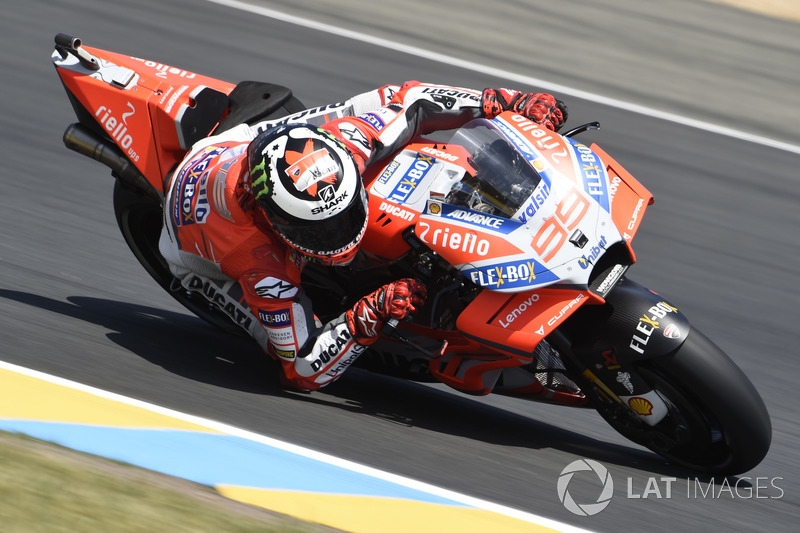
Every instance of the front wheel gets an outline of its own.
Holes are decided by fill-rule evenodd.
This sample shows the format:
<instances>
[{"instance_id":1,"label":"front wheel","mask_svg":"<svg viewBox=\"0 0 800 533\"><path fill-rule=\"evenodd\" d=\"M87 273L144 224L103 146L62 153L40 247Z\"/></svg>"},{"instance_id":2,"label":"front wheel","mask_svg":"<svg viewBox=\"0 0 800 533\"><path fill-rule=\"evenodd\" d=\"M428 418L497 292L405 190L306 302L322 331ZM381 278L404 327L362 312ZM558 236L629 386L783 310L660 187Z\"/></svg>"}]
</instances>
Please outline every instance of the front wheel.
<instances>
[{"instance_id":1,"label":"front wheel","mask_svg":"<svg viewBox=\"0 0 800 533\"><path fill-rule=\"evenodd\" d=\"M637 366L636 370L666 402L670 412L661 422L651 427L629 416L621 416L619 410L605 406L598 406L598 411L615 429L628 438L648 448L671 461L696 471L727 475L740 474L757 466L767 453L771 442L771 422L764 402L750 381L732 360L711 341L696 329L692 329L684 343L673 355L644 362Z\"/></svg>"}]
</instances>

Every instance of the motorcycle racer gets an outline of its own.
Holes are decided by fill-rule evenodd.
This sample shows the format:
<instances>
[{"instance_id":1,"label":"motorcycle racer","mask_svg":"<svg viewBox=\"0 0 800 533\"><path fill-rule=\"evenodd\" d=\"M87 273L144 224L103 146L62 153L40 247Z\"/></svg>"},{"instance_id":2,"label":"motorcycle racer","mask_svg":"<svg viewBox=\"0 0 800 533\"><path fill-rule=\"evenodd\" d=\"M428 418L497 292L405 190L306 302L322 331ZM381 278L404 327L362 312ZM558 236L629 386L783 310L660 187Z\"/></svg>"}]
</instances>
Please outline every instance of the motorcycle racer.
<instances>
[{"instance_id":1,"label":"motorcycle racer","mask_svg":"<svg viewBox=\"0 0 800 533\"><path fill-rule=\"evenodd\" d=\"M425 303L426 287L414 279L404 278L388 284L361 298L353 307L324 325L314 316L312 303L300 285L301 271L309 261L329 266L343 266L353 261L367 224L367 196L360 176L367 167L389 156L415 136L461 126L474 118L492 118L510 109L556 132L567 118L567 107L550 94L497 89L474 90L409 81L401 86L387 85L340 103L304 111L277 121L267 121L251 126L243 124L197 142L173 174L166 189L163 226L159 248L174 274L186 289L201 291L249 333L264 351L281 362L283 386L301 390L315 390L334 381L379 337L387 321L409 319Z\"/></svg>"}]
</instances>

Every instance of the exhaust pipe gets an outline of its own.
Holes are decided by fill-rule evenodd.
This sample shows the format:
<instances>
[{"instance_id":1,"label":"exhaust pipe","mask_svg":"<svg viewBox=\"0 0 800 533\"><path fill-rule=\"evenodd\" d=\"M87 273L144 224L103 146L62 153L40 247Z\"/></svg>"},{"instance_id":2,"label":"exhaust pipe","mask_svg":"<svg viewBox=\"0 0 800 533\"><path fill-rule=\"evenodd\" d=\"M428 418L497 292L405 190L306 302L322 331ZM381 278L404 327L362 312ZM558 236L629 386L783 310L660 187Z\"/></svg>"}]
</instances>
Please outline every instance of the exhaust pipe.
<instances>
[{"instance_id":1,"label":"exhaust pipe","mask_svg":"<svg viewBox=\"0 0 800 533\"><path fill-rule=\"evenodd\" d=\"M80 154L95 160L110 168L113 176L119 179L123 184L159 200L163 203L163 193L155 188L131 162L117 146L98 135L94 131L79 123L72 123L64 132L63 141L66 147Z\"/></svg>"}]
</instances>

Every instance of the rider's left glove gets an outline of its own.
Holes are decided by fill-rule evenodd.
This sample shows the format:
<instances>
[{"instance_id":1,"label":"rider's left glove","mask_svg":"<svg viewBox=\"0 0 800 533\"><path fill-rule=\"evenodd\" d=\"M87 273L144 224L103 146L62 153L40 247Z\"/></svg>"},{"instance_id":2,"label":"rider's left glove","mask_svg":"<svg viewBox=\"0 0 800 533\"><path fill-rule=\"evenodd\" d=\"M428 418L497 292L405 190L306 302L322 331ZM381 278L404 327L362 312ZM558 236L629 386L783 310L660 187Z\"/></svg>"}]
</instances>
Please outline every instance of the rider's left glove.
<instances>
[{"instance_id":1,"label":"rider's left glove","mask_svg":"<svg viewBox=\"0 0 800 533\"><path fill-rule=\"evenodd\" d=\"M404 278L384 286L357 301L354 307L346 312L346 318L350 332L358 344L369 345L377 341L385 324L391 319L403 320L411 317L423 306L427 295L425 286L414 279Z\"/></svg>"},{"instance_id":2,"label":"rider's left glove","mask_svg":"<svg viewBox=\"0 0 800 533\"><path fill-rule=\"evenodd\" d=\"M518 113L535 122L553 131L558 131L568 118L568 112L566 104L549 93L522 93L518 91L503 89L494 89L488 88L483 91L481 101L484 117L492 119L504 111L511 110Z\"/></svg>"}]
</instances>

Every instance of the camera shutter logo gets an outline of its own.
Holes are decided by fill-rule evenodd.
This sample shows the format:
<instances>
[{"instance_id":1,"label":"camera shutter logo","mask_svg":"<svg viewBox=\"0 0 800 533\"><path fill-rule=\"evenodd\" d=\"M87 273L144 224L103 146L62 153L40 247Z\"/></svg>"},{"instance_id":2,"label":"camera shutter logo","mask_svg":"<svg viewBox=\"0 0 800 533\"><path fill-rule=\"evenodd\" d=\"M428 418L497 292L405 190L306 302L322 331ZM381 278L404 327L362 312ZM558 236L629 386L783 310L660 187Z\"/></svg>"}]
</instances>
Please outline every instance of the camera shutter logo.
<instances>
[{"instance_id":1,"label":"camera shutter logo","mask_svg":"<svg viewBox=\"0 0 800 533\"><path fill-rule=\"evenodd\" d=\"M560 475L557 484L557 490L559 499L566 509L575 514L583 516L591 516L600 512L608 506L613 495L613 481L609 472L604 466L596 461L588 459L581 459L573 462L566 466ZM597 476L602 486L602 490L595 503L577 504L568 491L568 486L575 473L581 471L593 471Z\"/></svg>"}]
</instances>

